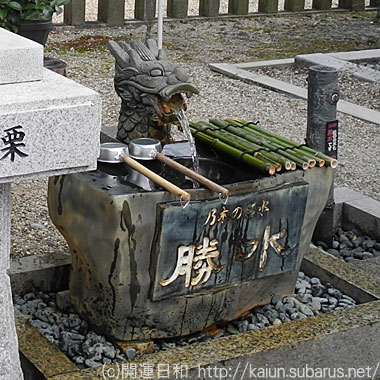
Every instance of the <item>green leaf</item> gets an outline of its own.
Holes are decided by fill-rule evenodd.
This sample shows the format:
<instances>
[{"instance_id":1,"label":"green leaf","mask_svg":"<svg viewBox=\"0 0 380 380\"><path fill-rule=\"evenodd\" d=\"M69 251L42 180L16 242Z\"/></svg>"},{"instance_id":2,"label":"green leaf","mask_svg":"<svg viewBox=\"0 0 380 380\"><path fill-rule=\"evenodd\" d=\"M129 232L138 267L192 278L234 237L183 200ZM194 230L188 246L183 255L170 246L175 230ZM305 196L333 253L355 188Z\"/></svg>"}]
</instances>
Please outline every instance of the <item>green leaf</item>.
<instances>
[{"instance_id":1,"label":"green leaf","mask_svg":"<svg viewBox=\"0 0 380 380\"><path fill-rule=\"evenodd\" d=\"M9 7L17 11L22 11L22 7L18 2L14 1L10 1L8 5L9 5Z\"/></svg>"},{"instance_id":2,"label":"green leaf","mask_svg":"<svg viewBox=\"0 0 380 380\"><path fill-rule=\"evenodd\" d=\"M39 18L40 12L39 10L35 10L31 9L23 14L22 18L25 20L31 20Z\"/></svg>"},{"instance_id":3,"label":"green leaf","mask_svg":"<svg viewBox=\"0 0 380 380\"><path fill-rule=\"evenodd\" d=\"M6 19L8 13L7 9L1 9L0 7L0 20L2 20Z\"/></svg>"},{"instance_id":4,"label":"green leaf","mask_svg":"<svg viewBox=\"0 0 380 380\"><path fill-rule=\"evenodd\" d=\"M28 3L23 6L23 10L37 9L35 8L37 8L36 4L32 3Z\"/></svg>"},{"instance_id":5,"label":"green leaf","mask_svg":"<svg viewBox=\"0 0 380 380\"><path fill-rule=\"evenodd\" d=\"M57 0L57 4L58 6L62 6L68 4L69 2L69 0Z\"/></svg>"}]
</instances>

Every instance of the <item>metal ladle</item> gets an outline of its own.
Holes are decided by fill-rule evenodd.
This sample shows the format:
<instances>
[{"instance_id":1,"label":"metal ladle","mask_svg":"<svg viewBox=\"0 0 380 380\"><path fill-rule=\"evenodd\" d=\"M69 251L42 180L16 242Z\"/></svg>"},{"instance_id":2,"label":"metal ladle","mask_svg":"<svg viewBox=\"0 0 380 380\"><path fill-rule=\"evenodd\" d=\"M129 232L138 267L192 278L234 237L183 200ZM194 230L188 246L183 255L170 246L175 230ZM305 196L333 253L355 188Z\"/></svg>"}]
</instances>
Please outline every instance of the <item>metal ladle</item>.
<instances>
[{"instance_id":1,"label":"metal ladle","mask_svg":"<svg viewBox=\"0 0 380 380\"><path fill-rule=\"evenodd\" d=\"M128 146L124 144L116 142L110 142L101 144L100 149L100 155L98 159L99 162L108 163L119 163L124 162L133 169L144 175L152 181L163 188L167 190L171 193L177 196L182 200L186 202L190 202L190 194L165 179L147 168L132 158L128 154Z\"/></svg>"},{"instance_id":2,"label":"metal ladle","mask_svg":"<svg viewBox=\"0 0 380 380\"><path fill-rule=\"evenodd\" d=\"M162 149L160 141L152 138L139 138L132 140L129 144L129 155L135 159L148 160L156 159L160 161L201 184L211 190L220 194L224 199L228 199L229 195L229 190L224 187L219 185L198 173L190 169L161 153Z\"/></svg>"}]
</instances>

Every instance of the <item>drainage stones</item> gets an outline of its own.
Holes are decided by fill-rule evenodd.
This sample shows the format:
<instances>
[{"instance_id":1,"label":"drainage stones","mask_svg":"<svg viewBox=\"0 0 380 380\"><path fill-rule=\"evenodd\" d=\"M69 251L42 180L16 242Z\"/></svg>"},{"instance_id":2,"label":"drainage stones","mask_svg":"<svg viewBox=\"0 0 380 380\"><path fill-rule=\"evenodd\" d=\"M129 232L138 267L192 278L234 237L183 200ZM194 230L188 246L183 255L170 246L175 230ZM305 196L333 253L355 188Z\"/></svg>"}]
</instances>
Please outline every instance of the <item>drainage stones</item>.
<instances>
[{"instance_id":1,"label":"drainage stones","mask_svg":"<svg viewBox=\"0 0 380 380\"><path fill-rule=\"evenodd\" d=\"M54 293L48 294L40 292L26 294L22 297L18 295L14 295L14 307L24 314L32 317L31 324L37 328L49 341L53 343L81 369L103 365L122 360L130 359L135 357L136 353L134 349L129 348L125 355L103 336L97 334L93 331L89 329L88 323L80 318L76 313L64 313L58 310L56 303L56 296Z\"/></svg>"},{"instance_id":2,"label":"drainage stones","mask_svg":"<svg viewBox=\"0 0 380 380\"><path fill-rule=\"evenodd\" d=\"M356 235L353 231L345 231L339 227L337 231L333 236L332 248L322 242L318 242L315 244L330 254L346 262L351 263L360 262L358 261L380 256L380 243L370 237L365 235L361 236Z\"/></svg>"},{"instance_id":3,"label":"drainage stones","mask_svg":"<svg viewBox=\"0 0 380 380\"><path fill-rule=\"evenodd\" d=\"M303 272L299 272L299 276L296 284L296 288L294 296L274 296L269 304L259 307L253 309L243 317L224 325L219 325L210 331L197 333L187 337L172 339L163 339L155 342L155 350L166 350L171 348L185 346L225 336L234 335L271 326L276 326L286 322L290 322L294 320L303 319L316 315L354 306L358 303L353 298L343 294L340 290L335 288L330 283L322 283L320 279L316 277L308 277Z\"/></svg>"},{"instance_id":4,"label":"drainage stones","mask_svg":"<svg viewBox=\"0 0 380 380\"><path fill-rule=\"evenodd\" d=\"M225 336L234 335L271 326L275 326L295 320L303 319L331 311L348 308L357 305L356 301L328 283L322 283L318 277L308 277L303 272L299 272L294 296L274 296L269 304L255 308L244 314L244 317L223 325L217 325L212 328L186 337L162 339L154 341L154 351L167 350L196 344ZM108 364L116 361L131 360L137 356L136 350L131 347L127 348L124 354L103 336L97 334L89 328L88 324L76 314L59 311L56 305L56 297L54 293L46 294L42 292L27 293L24 297L14 295L14 307L23 313L32 317L31 323L50 341L55 344L81 369Z\"/></svg>"}]
</instances>

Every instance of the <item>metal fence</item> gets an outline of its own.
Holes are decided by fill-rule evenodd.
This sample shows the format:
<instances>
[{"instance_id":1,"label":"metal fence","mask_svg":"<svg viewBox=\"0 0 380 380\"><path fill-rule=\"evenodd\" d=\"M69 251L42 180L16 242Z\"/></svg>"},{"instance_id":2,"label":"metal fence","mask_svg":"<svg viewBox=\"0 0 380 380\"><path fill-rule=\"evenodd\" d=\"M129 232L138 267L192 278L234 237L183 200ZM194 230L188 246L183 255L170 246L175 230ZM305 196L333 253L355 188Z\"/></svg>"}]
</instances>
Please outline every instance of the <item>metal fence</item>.
<instances>
[{"instance_id":1,"label":"metal fence","mask_svg":"<svg viewBox=\"0 0 380 380\"><path fill-rule=\"evenodd\" d=\"M293 12L298 12L316 10L347 9L353 11L360 11L378 6L380 0L252 0L201 0L197 1L191 0L164 0L165 11L164 14L167 18L182 19L189 17L221 17L227 14L232 15L275 14L282 11ZM157 0L71 0L69 4L65 6L64 16L62 21L68 25L80 25L84 24L88 21L95 21L104 23L110 26L122 26L126 21L135 20L139 20L144 21L154 19L156 15ZM89 12L89 8L91 8L92 15L88 18Z\"/></svg>"}]
</instances>

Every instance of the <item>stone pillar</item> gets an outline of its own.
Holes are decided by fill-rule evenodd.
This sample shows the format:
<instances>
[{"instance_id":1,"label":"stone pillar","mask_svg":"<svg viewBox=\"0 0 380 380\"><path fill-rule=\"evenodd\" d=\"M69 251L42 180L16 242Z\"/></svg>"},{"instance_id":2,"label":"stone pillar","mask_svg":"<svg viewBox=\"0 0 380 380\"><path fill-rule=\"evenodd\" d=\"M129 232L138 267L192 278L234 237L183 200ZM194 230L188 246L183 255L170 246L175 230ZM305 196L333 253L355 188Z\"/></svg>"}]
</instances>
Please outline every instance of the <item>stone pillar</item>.
<instances>
[{"instance_id":1,"label":"stone pillar","mask_svg":"<svg viewBox=\"0 0 380 380\"><path fill-rule=\"evenodd\" d=\"M309 70L308 81L308 103L307 126L307 140L308 146L330 156L328 142L328 128L331 123L337 122L337 115L336 106L339 99L338 78L338 73L335 68L320 66L311 66ZM327 204L320 217L314 232L313 242L322 241L328 245L332 245L333 225L334 199L333 193L334 191L334 185L332 184Z\"/></svg>"},{"instance_id":2,"label":"stone pillar","mask_svg":"<svg viewBox=\"0 0 380 380\"><path fill-rule=\"evenodd\" d=\"M155 18L156 14L156 0L135 0L135 19L146 21L144 20L151 20Z\"/></svg>"},{"instance_id":3,"label":"stone pillar","mask_svg":"<svg viewBox=\"0 0 380 380\"><path fill-rule=\"evenodd\" d=\"M21 371L11 295L10 281L6 271L9 266L10 244L10 182L46 176L64 175L68 173L95 169L99 152L99 135L101 123L101 100L97 93L46 69L43 68L43 46L35 42L0 28L0 85L0 261L0 380L21 380L23 376Z\"/></svg>"},{"instance_id":4,"label":"stone pillar","mask_svg":"<svg viewBox=\"0 0 380 380\"><path fill-rule=\"evenodd\" d=\"M259 0L258 7L258 11L264 13L277 13L278 11L278 0Z\"/></svg>"},{"instance_id":5,"label":"stone pillar","mask_svg":"<svg viewBox=\"0 0 380 380\"><path fill-rule=\"evenodd\" d=\"M179 18L186 18L188 15L188 0L168 0L167 7L167 15L168 17Z\"/></svg>"},{"instance_id":6,"label":"stone pillar","mask_svg":"<svg viewBox=\"0 0 380 380\"><path fill-rule=\"evenodd\" d=\"M9 267L10 245L10 183L0 184L0 379L9 380L19 380L23 379L18 350L18 344L14 320L14 315L11 292L10 280L6 272Z\"/></svg>"},{"instance_id":7,"label":"stone pillar","mask_svg":"<svg viewBox=\"0 0 380 380\"><path fill-rule=\"evenodd\" d=\"M365 10L365 4L364 0L339 0L338 4L338 8L348 9L352 11L361 11Z\"/></svg>"},{"instance_id":8,"label":"stone pillar","mask_svg":"<svg viewBox=\"0 0 380 380\"><path fill-rule=\"evenodd\" d=\"M333 0L313 0L312 4L312 8L314 9L323 10L327 10L331 9L332 1Z\"/></svg>"},{"instance_id":9,"label":"stone pillar","mask_svg":"<svg viewBox=\"0 0 380 380\"><path fill-rule=\"evenodd\" d=\"M199 7L199 15L202 16L211 17L215 17L219 15L220 1L221 0L200 0Z\"/></svg>"},{"instance_id":10,"label":"stone pillar","mask_svg":"<svg viewBox=\"0 0 380 380\"><path fill-rule=\"evenodd\" d=\"M249 1L247 0L229 0L228 12L231 14L242 15L244 15L248 14L249 5Z\"/></svg>"},{"instance_id":11,"label":"stone pillar","mask_svg":"<svg viewBox=\"0 0 380 380\"><path fill-rule=\"evenodd\" d=\"M125 4L125 0L98 0L98 20L106 23L110 26L123 26L124 24Z\"/></svg>"},{"instance_id":12,"label":"stone pillar","mask_svg":"<svg viewBox=\"0 0 380 380\"><path fill-rule=\"evenodd\" d=\"M284 5L284 9L285 11L289 11L296 12L303 11L305 6L305 0L285 0Z\"/></svg>"},{"instance_id":13,"label":"stone pillar","mask_svg":"<svg viewBox=\"0 0 380 380\"><path fill-rule=\"evenodd\" d=\"M85 23L85 4L86 0L71 0L69 3L64 6L64 23L70 25L80 25Z\"/></svg>"}]
</instances>

